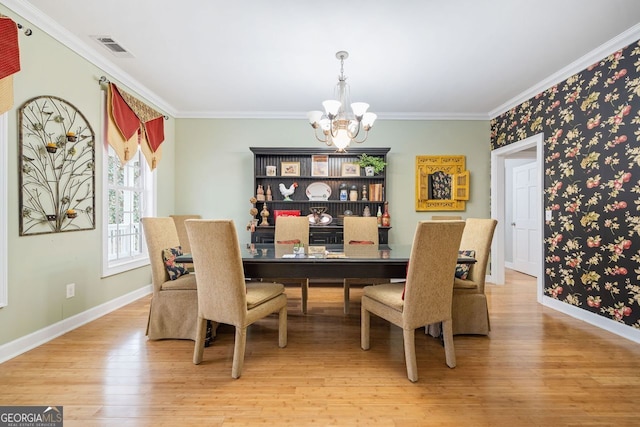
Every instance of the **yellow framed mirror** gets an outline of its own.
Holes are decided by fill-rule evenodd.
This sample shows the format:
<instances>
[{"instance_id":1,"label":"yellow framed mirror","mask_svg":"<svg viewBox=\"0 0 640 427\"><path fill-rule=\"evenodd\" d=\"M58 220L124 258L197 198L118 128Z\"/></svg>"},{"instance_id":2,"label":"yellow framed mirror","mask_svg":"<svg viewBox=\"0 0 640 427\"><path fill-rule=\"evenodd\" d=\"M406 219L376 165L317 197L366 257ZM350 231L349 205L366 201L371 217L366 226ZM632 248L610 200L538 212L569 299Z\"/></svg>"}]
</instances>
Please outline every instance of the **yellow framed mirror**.
<instances>
[{"instance_id":1,"label":"yellow framed mirror","mask_svg":"<svg viewBox=\"0 0 640 427\"><path fill-rule=\"evenodd\" d=\"M469 198L469 189L470 179L469 172L465 168L465 155L430 155L428 156L416 156L416 198L415 207L416 211L464 211L466 207L466 202Z\"/></svg>"}]
</instances>

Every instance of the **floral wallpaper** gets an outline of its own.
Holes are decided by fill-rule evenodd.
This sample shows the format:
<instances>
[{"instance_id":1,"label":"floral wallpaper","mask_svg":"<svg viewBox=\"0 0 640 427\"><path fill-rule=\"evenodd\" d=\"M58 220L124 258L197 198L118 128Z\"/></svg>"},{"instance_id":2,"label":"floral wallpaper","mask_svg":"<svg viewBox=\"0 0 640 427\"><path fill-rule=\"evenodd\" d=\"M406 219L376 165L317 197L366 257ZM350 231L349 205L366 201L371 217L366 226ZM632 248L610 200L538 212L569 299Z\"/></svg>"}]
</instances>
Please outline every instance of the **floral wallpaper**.
<instances>
[{"instance_id":1,"label":"floral wallpaper","mask_svg":"<svg viewBox=\"0 0 640 427\"><path fill-rule=\"evenodd\" d=\"M543 132L544 138L544 209L553 211L553 219L546 222L544 233L545 258L544 292L548 296L640 330L640 41L615 52L584 70L491 120L491 146L495 149Z\"/></svg>"},{"instance_id":2,"label":"floral wallpaper","mask_svg":"<svg viewBox=\"0 0 640 427\"><path fill-rule=\"evenodd\" d=\"M444 200L449 200L453 198L451 194L452 182L452 176L441 171L437 171L429 175L429 199Z\"/></svg>"}]
</instances>

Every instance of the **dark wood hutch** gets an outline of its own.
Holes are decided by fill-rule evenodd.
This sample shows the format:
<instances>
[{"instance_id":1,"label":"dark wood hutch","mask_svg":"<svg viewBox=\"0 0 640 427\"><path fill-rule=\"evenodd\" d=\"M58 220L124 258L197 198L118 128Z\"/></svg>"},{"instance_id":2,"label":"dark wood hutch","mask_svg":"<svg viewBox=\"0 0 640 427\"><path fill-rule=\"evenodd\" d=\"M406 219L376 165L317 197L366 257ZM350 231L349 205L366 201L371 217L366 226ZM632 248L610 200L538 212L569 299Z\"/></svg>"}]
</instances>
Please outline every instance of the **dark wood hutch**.
<instances>
[{"instance_id":1,"label":"dark wood hutch","mask_svg":"<svg viewBox=\"0 0 640 427\"><path fill-rule=\"evenodd\" d=\"M260 213L265 202L269 211L268 226L257 225L251 237L252 243L272 243L274 239L275 218L274 211L279 210L299 210L301 216L310 215L312 207L324 207L332 219L331 223L324 225L310 225L310 244L343 243L343 227L342 222L345 211L351 211L353 215L361 216L367 206L372 216L376 216L379 208L383 213L387 187L386 178L388 166L381 172L373 176L365 176L364 168L360 168L359 174L355 175L352 168L344 168L358 162L358 156L363 153L382 158L387 163L387 154L391 148L351 148L345 153L338 153L334 150L318 148L297 148L287 147L277 148L249 147L254 156L254 175L253 190L255 194L259 185L266 191L270 186L273 201L257 201L256 206L258 213L255 217L259 225L262 220ZM330 188L330 194L325 200L310 200L307 192L310 185L321 182ZM298 185L289 202L285 200L279 189L280 182L288 189L295 181ZM388 234L390 227L379 227L379 239L381 244L388 244ZM369 190L376 185L382 190L378 200L371 200ZM300 175L293 176L282 172L283 161L285 166L293 164L293 170ZM340 200L340 185L347 185L347 201ZM354 187L357 192L357 201L349 200L348 194ZM326 160L326 164L313 165L314 156L327 156L314 159ZM363 185L367 192L367 200L363 200ZM269 175L266 166L275 166L275 176L272 167ZM319 170L326 175L318 175Z\"/></svg>"}]
</instances>

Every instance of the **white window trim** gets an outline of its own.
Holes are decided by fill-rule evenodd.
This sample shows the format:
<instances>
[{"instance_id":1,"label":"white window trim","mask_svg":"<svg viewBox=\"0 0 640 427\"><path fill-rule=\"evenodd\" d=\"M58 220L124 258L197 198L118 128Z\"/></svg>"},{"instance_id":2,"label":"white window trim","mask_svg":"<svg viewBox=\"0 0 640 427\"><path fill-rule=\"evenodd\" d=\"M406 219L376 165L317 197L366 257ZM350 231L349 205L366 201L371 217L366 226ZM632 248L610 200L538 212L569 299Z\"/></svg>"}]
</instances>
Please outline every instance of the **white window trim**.
<instances>
[{"instance_id":1,"label":"white window trim","mask_svg":"<svg viewBox=\"0 0 640 427\"><path fill-rule=\"evenodd\" d=\"M8 113L0 114L0 308L8 305L8 223L7 210L8 188L7 184L8 180Z\"/></svg>"},{"instance_id":2,"label":"white window trim","mask_svg":"<svg viewBox=\"0 0 640 427\"><path fill-rule=\"evenodd\" d=\"M109 218L108 163L109 157L108 150L109 148L106 135L106 94L103 92L101 105L103 121L102 132L103 139L102 162L102 268L102 277L107 277L151 264L150 263L145 241L142 242L143 248L143 255L130 260L115 262L110 262L108 258L108 230ZM146 187L147 193L145 196L145 201L151 199L151 204L147 208L146 216L155 216L157 209L157 174L145 168L145 181L150 179L151 183L150 187Z\"/></svg>"}]
</instances>

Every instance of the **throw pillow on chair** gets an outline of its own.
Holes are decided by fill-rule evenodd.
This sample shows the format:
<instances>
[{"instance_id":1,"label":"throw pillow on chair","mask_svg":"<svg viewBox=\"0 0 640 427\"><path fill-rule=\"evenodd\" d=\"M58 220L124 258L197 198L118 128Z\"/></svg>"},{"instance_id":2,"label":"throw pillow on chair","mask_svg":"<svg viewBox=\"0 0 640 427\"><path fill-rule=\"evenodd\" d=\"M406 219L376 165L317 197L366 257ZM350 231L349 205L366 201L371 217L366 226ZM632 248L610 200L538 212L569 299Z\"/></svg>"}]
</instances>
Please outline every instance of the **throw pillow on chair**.
<instances>
[{"instance_id":1,"label":"throw pillow on chair","mask_svg":"<svg viewBox=\"0 0 640 427\"><path fill-rule=\"evenodd\" d=\"M184 275L189 274L188 270L183 263L179 263L175 262L175 258L184 254L182 253L181 245L176 247L164 249L162 254L164 263L170 280L175 280Z\"/></svg>"}]
</instances>

